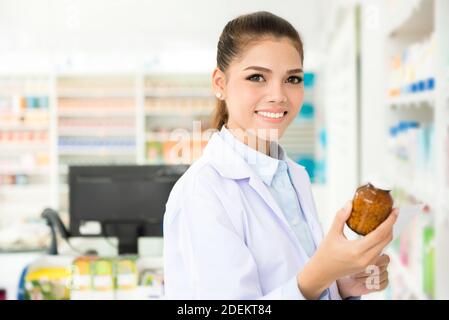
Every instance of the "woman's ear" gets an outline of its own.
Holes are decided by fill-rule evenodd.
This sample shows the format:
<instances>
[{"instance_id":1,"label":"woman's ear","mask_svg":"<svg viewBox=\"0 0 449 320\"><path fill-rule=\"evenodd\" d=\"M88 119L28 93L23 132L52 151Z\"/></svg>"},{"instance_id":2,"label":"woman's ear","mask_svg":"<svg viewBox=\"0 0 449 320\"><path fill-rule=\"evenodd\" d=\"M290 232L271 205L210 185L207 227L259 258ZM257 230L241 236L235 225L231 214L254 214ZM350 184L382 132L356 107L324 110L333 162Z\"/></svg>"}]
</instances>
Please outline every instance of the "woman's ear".
<instances>
[{"instance_id":1,"label":"woman's ear","mask_svg":"<svg viewBox=\"0 0 449 320\"><path fill-rule=\"evenodd\" d=\"M215 95L220 99L224 99L226 95L226 77L225 72L221 71L218 67L214 69L212 76L212 87L214 95Z\"/></svg>"}]
</instances>

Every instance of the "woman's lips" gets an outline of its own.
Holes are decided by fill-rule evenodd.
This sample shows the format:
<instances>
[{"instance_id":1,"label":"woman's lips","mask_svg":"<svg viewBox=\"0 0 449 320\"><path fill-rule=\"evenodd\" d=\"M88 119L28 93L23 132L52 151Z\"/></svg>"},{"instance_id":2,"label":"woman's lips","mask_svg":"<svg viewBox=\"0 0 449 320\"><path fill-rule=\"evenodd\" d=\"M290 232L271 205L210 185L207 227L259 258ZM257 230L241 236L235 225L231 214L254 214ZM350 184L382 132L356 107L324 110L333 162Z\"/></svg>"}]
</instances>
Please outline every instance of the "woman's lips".
<instances>
[{"instance_id":1,"label":"woman's lips","mask_svg":"<svg viewBox=\"0 0 449 320\"><path fill-rule=\"evenodd\" d=\"M261 111L263 110L259 111L255 111L255 114L260 118L265 121L273 123L277 123L281 122L285 119L288 112L287 111L275 112Z\"/></svg>"}]
</instances>

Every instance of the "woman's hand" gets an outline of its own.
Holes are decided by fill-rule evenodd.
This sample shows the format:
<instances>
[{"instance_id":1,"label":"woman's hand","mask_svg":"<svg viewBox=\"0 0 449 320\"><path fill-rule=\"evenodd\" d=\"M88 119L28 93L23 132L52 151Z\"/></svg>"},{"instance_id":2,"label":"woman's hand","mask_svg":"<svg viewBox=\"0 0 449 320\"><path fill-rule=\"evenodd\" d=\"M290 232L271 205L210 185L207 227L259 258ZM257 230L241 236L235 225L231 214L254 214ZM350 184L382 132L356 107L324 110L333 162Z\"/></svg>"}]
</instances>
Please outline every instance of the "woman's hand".
<instances>
[{"instance_id":1,"label":"woman's hand","mask_svg":"<svg viewBox=\"0 0 449 320\"><path fill-rule=\"evenodd\" d=\"M388 284L388 273L387 269L390 259L388 255L383 254L377 258L374 264L368 266L365 271L339 279L338 278L337 283L341 297L345 299L349 297L355 297L378 291L384 290Z\"/></svg>"},{"instance_id":2,"label":"woman's hand","mask_svg":"<svg viewBox=\"0 0 449 320\"><path fill-rule=\"evenodd\" d=\"M352 210L352 202L348 202L344 209L339 210L329 231L318 248L315 254L304 267L300 272L297 277L299 289L307 299L315 299L336 280L364 271L366 267L375 262L383 250L393 238L393 226L396 221L399 211L394 208L388 218L379 226L373 231L364 237L356 240L348 240L345 236L343 232L345 224Z\"/></svg>"}]
</instances>

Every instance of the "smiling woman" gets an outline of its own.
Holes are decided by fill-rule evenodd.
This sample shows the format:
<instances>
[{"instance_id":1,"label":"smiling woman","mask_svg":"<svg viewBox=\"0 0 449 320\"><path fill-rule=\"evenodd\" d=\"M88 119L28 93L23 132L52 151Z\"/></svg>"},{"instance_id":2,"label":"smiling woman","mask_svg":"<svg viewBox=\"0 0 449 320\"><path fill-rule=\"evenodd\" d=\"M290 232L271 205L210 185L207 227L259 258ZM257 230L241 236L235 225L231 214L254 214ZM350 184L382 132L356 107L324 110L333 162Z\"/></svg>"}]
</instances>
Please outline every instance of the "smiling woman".
<instances>
[{"instance_id":1,"label":"smiling woman","mask_svg":"<svg viewBox=\"0 0 449 320\"><path fill-rule=\"evenodd\" d=\"M167 298L202 299L342 299L384 289L388 282L387 266L390 259L380 253L391 239L392 227L397 215L393 214L364 239L350 241L343 235L343 228L351 210L350 204L338 212L331 230L324 238L317 215L307 172L288 157L278 141L300 110L304 98L303 75L303 44L298 33L289 22L268 12L258 12L237 17L226 25L218 43L217 66L212 73L212 84L218 100L214 124L218 131L210 139L201 158L192 165L174 187L167 202L164 226L165 289ZM366 288L371 275L365 272L368 265L376 265L377 286Z\"/></svg>"},{"instance_id":2,"label":"smiling woman","mask_svg":"<svg viewBox=\"0 0 449 320\"><path fill-rule=\"evenodd\" d=\"M213 84L215 91L220 94L217 104L213 124L218 130L225 124L230 128L260 129L265 128L277 128L281 136L284 130L297 114L302 103L304 93L302 84L303 78L302 64L304 59L303 44L298 32L292 27L290 23L267 12L260 12L252 15L242 16L229 22L225 27L219 40L217 48L217 67L213 74ZM280 124L275 126L271 124Z\"/></svg>"}]
</instances>

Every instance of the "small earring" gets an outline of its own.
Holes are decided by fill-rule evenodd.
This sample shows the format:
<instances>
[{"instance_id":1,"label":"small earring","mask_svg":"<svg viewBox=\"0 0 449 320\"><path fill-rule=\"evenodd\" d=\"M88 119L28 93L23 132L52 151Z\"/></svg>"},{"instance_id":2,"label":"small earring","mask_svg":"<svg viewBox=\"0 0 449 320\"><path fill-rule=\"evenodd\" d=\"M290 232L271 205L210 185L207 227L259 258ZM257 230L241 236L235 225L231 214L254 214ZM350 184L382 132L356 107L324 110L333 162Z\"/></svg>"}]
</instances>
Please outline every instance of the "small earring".
<instances>
[{"instance_id":1,"label":"small earring","mask_svg":"<svg viewBox=\"0 0 449 320\"><path fill-rule=\"evenodd\" d=\"M217 92L216 95L217 98L220 99L222 98L222 94L219 92Z\"/></svg>"}]
</instances>

